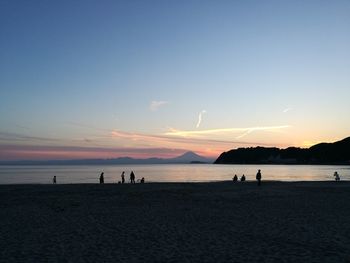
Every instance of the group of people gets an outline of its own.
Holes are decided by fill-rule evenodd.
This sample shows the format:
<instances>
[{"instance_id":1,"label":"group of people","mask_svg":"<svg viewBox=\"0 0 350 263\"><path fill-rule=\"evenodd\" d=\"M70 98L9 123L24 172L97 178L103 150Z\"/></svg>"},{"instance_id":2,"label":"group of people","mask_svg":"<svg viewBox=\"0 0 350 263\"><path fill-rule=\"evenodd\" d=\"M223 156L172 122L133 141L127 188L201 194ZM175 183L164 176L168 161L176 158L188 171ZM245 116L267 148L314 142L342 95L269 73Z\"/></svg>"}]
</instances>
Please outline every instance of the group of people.
<instances>
[{"instance_id":1,"label":"group of people","mask_svg":"<svg viewBox=\"0 0 350 263\"><path fill-rule=\"evenodd\" d=\"M133 171L131 171L130 176L130 183L135 184L135 175ZM125 171L123 171L121 175L121 181L117 182L123 184L125 183ZM141 178L140 183L144 183L145 181L144 177L142 177L142 180Z\"/></svg>"},{"instance_id":2,"label":"group of people","mask_svg":"<svg viewBox=\"0 0 350 263\"><path fill-rule=\"evenodd\" d=\"M131 184L135 184L135 173L132 171L131 170L130 177L130 182ZM125 171L123 171L121 175L121 181L118 181L119 184L124 184L125 182ZM104 184L104 173L103 171L100 175L99 179L99 183L102 184ZM57 179L56 176L53 176L52 181L53 184L55 184L57 183ZM145 178L143 177L138 181L141 183L145 183Z\"/></svg>"},{"instance_id":3,"label":"group of people","mask_svg":"<svg viewBox=\"0 0 350 263\"><path fill-rule=\"evenodd\" d=\"M262 177L261 170L259 169L256 175L256 179L259 187L261 185L261 181ZM237 182L238 180L238 176L235 174L233 178L232 177L233 182ZM243 174L240 179L241 183L242 182L246 181L246 178L244 174Z\"/></svg>"},{"instance_id":4,"label":"group of people","mask_svg":"<svg viewBox=\"0 0 350 263\"><path fill-rule=\"evenodd\" d=\"M261 170L259 169L256 175L256 178L258 186L262 185L261 184L262 177ZM131 184L135 184L135 174L132 170L130 174L130 182ZM121 181L118 181L118 183L124 184L125 182L125 171L123 171L121 175ZM104 184L104 173L103 171L100 175L99 180L100 184ZM335 181L340 181L340 177L337 171L335 171L334 174ZM235 174L233 178L232 177L233 182L237 182L238 180L238 176ZM242 182L246 181L246 178L244 174L243 174L240 179L241 183ZM57 182L56 176L54 176L52 180L53 184L56 184ZM140 183L145 183L145 179L143 176L141 180L140 178Z\"/></svg>"},{"instance_id":5,"label":"group of people","mask_svg":"<svg viewBox=\"0 0 350 263\"><path fill-rule=\"evenodd\" d=\"M135 174L132 170L130 174L130 182L131 184L135 184L136 183L135 180ZM118 184L124 184L125 182L125 171L123 171L121 175L121 181L118 181ZM104 184L104 173L102 172L99 179L100 183L100 184ZM144 183L145 182L145 178L143 176L142 179L141 178L140 183Z\"/></svg>"},{"instance_id":6,"label":"group of people","mask_svg":"<svg viewBox=\"0 0 350 263\"><path fill-rule=\"evenodd\" d=\"M261 184L262 177L261 170L259 169L256 175L256 179L259 187ZM340 181L340 177L337 171L335 171L333 176L334 176L336 182ZM235 174L233 178L232 177L233 182L237 182L238 180L238 178L236 174ZM241 182L244 182L246 179L245 175L243 174L241 178L240 179Z\"/></svg>"},{"instance_id":7,"label":"group of people","mask_svg":"<svg viewBox=\"0 0 350 263\"><path fill-rule=\"evenodd\" d=\"M238 176L235 174L233 178L232 177L233 182L237 182L238 180ZM241 182L244 182L246 179L245 175L243 174L240 179Z\"/></svg>"},{"instance_id":8,"label":"group of people","mask_svg":"<svg viewBox=\"0 0 350 263\"><path fill-rule=\"evenodd\" d=\"M340 177L337 171L336 170L333 176L335 177L335 181L340 181Z\"/></svg>"}]
</instances>

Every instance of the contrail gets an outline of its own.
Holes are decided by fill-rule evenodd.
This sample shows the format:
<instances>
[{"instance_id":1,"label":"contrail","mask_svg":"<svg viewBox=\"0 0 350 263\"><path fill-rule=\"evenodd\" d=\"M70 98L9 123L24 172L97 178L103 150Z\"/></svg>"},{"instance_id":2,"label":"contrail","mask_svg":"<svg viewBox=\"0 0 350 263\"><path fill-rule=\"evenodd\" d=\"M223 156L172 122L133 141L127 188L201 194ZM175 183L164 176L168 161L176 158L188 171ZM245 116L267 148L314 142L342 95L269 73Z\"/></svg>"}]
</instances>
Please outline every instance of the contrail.
<instances>
[{"instance_id":1,"label":"contrail","mask_svg":"<svg viewBox=\"0 0 350 263\"><path fill-rule=\"evenodd\" d=\"M150 105L149 107L151 111L157 111L160 107L169 103L168 101L151 101Z\"/></svg>"},{"instance_id":2,"label":"contrail","mask_svg":"<svg viewBox=\"0 0 350 263\"><path fill-rule=\"evenodd\" d=\"M198 118L198 122L197 123L196 128L200 128L199 127L202 121L202 114L206 113L206 110L202 110L199 114Z\"/></svg>"}]
</instances>

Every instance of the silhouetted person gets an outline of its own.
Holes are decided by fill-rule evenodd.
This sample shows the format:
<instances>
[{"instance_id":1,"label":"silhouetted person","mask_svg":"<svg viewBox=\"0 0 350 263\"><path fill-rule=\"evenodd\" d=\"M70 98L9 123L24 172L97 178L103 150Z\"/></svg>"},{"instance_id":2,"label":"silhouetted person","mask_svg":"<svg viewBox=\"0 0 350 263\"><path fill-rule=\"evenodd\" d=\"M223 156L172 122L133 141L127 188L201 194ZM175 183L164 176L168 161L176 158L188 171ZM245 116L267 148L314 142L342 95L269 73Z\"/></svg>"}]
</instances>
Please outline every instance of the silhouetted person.
<instances>
[{"instance_id":1,"label":"silhouetted person","mask_svg":"<svg viewBox=\"0 0 350 263\"><path fill-rule=\"evenodd\" d=\"M143 176L140 182L140 183L144 183L145 181L144 177Z\"/></svg>"},{"instance_id":2,"label":"silhouetted person","mask_svg":"<svg viewBox=\"0 0 350 263\"><path fill-rule=\"evenodd\" d=\"M340 177L337 171L334 173L335 181L340 181Z\"/></svg>"},{"instance_id":3,"label":"silhouetted person","mask_svg":"<svg viewBox=\"0 0 350 263\"><path fill-rule=\"evenodd\" d=\"M256 175L256 179L258 182L258 186L262 185L261 184L262 175L261 174L261 170L259 169Z\"/></svg>"},{"instance_id":4,"label":"silhouetted person","mask_svg":"<svg viewBox=\"0 0 350 263\"><path fill-rule=\"evenodd\" d=\"M121 175L121 179L122 179L121 183L124 184L125 182L125 172L123 171Z\"/></svg>"},{"instance_id":5,"label":"silhouetted person","mask_svg":"<svg viewBox=\"0 0 350 263\"><path fill-rule=\"evenodd\" d=\"M131 171L130 176L130 182L135 184L135 175L133 171Z\"/></svg>"},{"instance_id":6,"label":"silhouetted person","mask_svg":"<svg viewBox=\"0 0 350 263\"><path fill-rule=\"evenodd\" d=\"M56 176L54 176L53 179L53 184L56 184Z\"/></svg>"},{"instance_id":7,"label":"silhouetted person","mask_svg":"<svg viewBox=\"0 0 350 263\"><path fill-rule=\"evenodd\" d=\"M244 182L246 179L245 175L243 174L240 180L242 182Z\"/></svg>"},{"instance_id":8,"label":"silhouetted person","mask_svg":"<svg viewBox=\"0 0 350 263\"><path fill-rule=\"evenodd\" d=\"M233 178L233 182L237 182L238 180L238 178L236 174L235 174Z\"/></svg>"},{"instance_id":9,"label":"silhouetted person","mask_svg":"<svg viewBox=\"0 0 350 263\"><path fill-rule=\"evenodd\" d=\"M104 173L102 172L99 179L100 183L100 184L104 184Z\"/></svg>"}]
</instances>

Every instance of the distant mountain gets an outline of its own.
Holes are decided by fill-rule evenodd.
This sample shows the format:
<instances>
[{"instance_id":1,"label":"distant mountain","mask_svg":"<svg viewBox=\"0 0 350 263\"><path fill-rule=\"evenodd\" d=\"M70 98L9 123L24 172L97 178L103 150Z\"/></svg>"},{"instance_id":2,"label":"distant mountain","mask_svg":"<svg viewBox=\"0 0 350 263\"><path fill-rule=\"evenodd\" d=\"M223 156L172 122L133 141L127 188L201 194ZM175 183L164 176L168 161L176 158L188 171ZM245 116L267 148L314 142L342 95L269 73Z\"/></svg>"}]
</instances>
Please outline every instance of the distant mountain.
<instances>
[{"instance_id":1,"label":"distant mountain","mask_svg":"<svg viewBox=\"0 0 350 263\"><path fill-rule=\"evenodd\" d=\"M228 151L221 154L214 163L217 164L345 164L350 165L350 137L333 143L321 143L308 148L304 148L290 147L285 149L261 147L239 148Z\"/></svg>"},{"instance_id":2,"label":"distant mountain","mask_svg":"<svg viewBox=\"0 0 350 263\"><path fill-rule=\"evenodd\" d=\"M44 160L40 161L34 160L12 161L0 161L0 165L97 165L120 164L156 164L178 164L201 163L213 163L214 159L205 158L193 152L190 151L174 158L154 158L140 159L136 159L129 157L124 157L109 159L89 159L67 160Z\"/></svg>"},{"instance_id":3,"label":"distant mountain","mask_svg":"<svg viewBox=\"0 0 350 263\"><path fill-rule=\"evenodd\" d=\"M200 163L212 163L214 160L209 159L201 156L193 152L189 151L180 156L170 159L166 159L169 161L177 163L195 163L193 162Z\"/></svg>"}]
</instances>

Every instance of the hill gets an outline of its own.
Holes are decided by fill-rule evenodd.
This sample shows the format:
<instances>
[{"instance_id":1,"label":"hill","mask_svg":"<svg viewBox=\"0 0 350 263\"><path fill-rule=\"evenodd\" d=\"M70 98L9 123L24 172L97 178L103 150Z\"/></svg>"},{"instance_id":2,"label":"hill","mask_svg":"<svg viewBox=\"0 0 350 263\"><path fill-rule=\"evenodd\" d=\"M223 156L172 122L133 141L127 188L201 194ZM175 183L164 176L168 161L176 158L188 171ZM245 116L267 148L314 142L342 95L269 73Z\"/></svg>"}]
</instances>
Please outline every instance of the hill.
<instances>
[{"instance_id":1,"label":"hill","mask_svg":"<svg viewBox=\"0 0 350 263\"><path fill-rule=\"evenodd\" d=\"M234 149L221 154L214 163L217 164L350 164L350 137L333 143L321 143L308 148L304 148L290 147L285 149L281 149L273 147L255 147Z\"/></svg>"}]
</instances>

